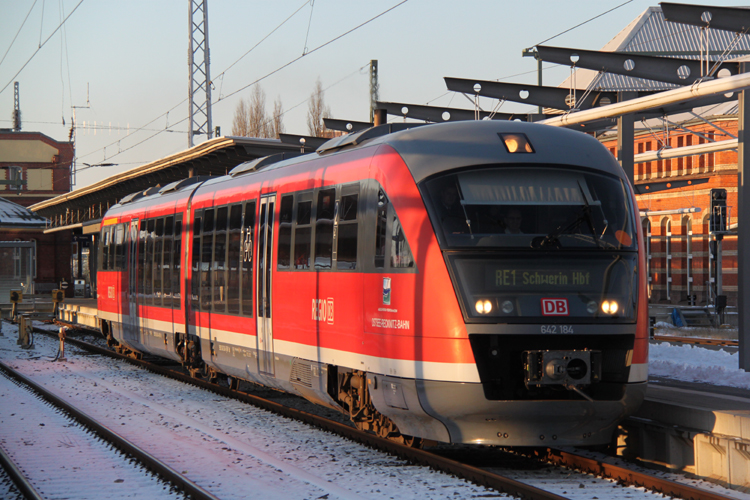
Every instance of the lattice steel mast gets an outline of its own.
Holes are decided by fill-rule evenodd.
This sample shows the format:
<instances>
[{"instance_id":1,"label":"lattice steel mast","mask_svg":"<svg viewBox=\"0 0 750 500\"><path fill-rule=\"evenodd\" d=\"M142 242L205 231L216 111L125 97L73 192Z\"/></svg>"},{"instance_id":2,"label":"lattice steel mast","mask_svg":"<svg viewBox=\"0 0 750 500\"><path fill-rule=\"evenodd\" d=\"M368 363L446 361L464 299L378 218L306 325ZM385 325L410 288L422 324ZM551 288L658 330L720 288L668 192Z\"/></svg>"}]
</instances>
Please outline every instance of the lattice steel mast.
<instances>
[{"instance_id":1,"label":"lattice steel mast","mask_svg":"<svg viewBox=\"0 0 750 500\"><path fill-rule=\"evenodd\" d=\"M205 134L208 140L212 138L211 94L210 65L208 23L207 0L188 0L189 8L189 50L188 54L189 76L189 122L188 139L189 147L194 146L193 137L200 134ZM205 91L205 99L200 98Z\"/></svg>"}]
</instances>

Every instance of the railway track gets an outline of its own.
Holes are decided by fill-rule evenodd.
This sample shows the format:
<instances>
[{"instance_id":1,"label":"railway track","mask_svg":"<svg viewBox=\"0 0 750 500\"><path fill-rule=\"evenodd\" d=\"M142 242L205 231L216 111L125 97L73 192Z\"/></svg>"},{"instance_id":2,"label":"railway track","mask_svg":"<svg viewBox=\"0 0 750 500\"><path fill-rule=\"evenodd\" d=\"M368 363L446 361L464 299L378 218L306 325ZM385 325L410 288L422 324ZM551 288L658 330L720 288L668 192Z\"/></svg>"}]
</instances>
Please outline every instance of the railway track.
<instances>
[{"instance_id":1,"label":"railway track","mask_svg":"<svg viewBox=\"0 0 750 500\"><path fill-rule=\"evenodd\" d=\"M259 407L284 416L310 424L405 459L413 463L423 465L464 478L476 484L515 496L532 499L560 499L565 497L492 472L491 468L479 461L451 459L450 454L410 448L356 429L350 426L313 413L289 407L262 397L192 377L172 366L165 366L122 355L101 347L69 337L67 342L89 351L116 359L122 359L151 371L209 391ZM569 452L549 448L535 450L525 456L531 456L536 460L613 480L625 486L643 487L651 491L672 497L700 500L714 500L730 498L721 494L666 479L650 474L596 460ZM39 333L50 333L38 329Z\"/></svg>"},{"instance_id":2,"label":"railway track","mask_svg":"<svg viewBox=\"0 0 750 500\"><path fill-rule=\"evenodd\" d=\"M0 415L3 427L2 451L0 457L4 469L26 498L123 498L136 495L146 498L189 498L207 500L218 500L215 496L195 484L173 469L69 403L4 363L0 362L0 389L4 402ZM44 432L26 433L28 426L44 426Z\"/></svg>"},{"instance_id":3,"label":"railway track","mask_svg":"<svg viewBox=\"0 0 750 500\"><path fill-rule=\"evenodd\" d=\"M689 344L700 345L723 346L738 347L738 341L726 339L716 339L704 338L690 337L668 336L656 335L652 338L657 341L686 343Z\"/></svg>"}]
</instances>

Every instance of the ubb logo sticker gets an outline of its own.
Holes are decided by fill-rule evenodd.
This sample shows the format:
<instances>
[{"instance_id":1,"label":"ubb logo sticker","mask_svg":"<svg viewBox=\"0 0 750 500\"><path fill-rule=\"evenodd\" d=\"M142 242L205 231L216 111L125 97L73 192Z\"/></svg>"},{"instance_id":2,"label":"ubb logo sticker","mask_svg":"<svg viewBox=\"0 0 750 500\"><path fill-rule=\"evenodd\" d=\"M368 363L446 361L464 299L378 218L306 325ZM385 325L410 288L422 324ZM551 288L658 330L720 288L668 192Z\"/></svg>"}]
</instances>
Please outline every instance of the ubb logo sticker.
<instances>
[{"instance_id":1,"label":"ubb logo sticker","mask_svg":"<svg viewBox=\"0 0 750 500\"><path fill-rule=\"evenodd\" d=\"M561 298L544 298L541 300L542 306L542 315L547 316L565 316L569 315L568 303L567 299Z\"/></svg>"},{"instance_id":2,"label":"ubb logo sticker","mask_svg":"<svg viewBox=\"0 0 750 500\"><path fill-rule=\"evenodd\" d=\"M312 319L315 321L325 322L332 325L334 322L334 298L329 298L327 299L312 299Z\"/></svg>"}]
</instances>

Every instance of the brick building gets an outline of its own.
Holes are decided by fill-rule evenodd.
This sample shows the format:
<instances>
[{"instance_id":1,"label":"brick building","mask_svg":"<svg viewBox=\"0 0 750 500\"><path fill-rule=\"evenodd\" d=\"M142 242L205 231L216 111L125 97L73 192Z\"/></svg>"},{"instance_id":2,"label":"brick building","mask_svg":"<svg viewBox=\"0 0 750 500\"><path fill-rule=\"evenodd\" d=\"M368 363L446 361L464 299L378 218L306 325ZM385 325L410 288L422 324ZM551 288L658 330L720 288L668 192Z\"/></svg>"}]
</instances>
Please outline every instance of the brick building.
<instances>
[{"instance_id":1,"label":"brick building","mask_svg":"<svg viewBox=\"0 0 750 500\"><path fill-rule=\"evenodd\" d=\"M710 189L725 188L728 195L729 227L735 231L737 226L737 151L734 149L692 156L635 163L634 179L636 186L657 182L691 181L684 187L637 196L643 227L650 258L648 266L650 300L652 304L713 305L716 293L716 251L711 251L713 236L709 233ZM750 54L750 39L743 37L736 38L733 32L693 26L666 21L660 7L650 7L605 45L601 51L704 60L709 67L721 57L727 60L746 60ZM634 152L637 160L639 154L737 138L738 109L736 96L734 101L694 109L690 112L636 122ZM578 68L560 87L567 88L616 91L657 91L675 88L673 84ZM737 306L737 241L736 234L724 236L722 243L722 293L727 296L729 306ZM599 138L616 157L617 139L616 131L603 133ZM649 212L676 211L680 209L700 209L692 213L650 215Z\"/></svg>"},{"instance_id":2,"label":"brick building","mask_svg":"<svg viewBox=\"0 0 750 500\"><path fill-rule=\"evenodd\" d=\"M11 203L0 203L0 209L7 207L8 211L20 213L24 211L11 208L13 204L27 207L70 191L70 171L74 155L73 143L56 141L41 133L0 130L0 180L24 182L18 185L8 184L0 185L0 197ZM19 216L11 217L0 215L0 255L10 252L17 256L28 251L29 256L15 259L30 263L0 271L0 281L4 278L25 283L23 287L30 291L29 276L34 285L35 292L40 293L54 289L61 280L71 281L71 231L64 231L44 234L45 225L37 220L32 224L10 224L11 219L18 221ZM0 292L0 303L7 301L6 295Z\"/></svg>"}]
</instances>

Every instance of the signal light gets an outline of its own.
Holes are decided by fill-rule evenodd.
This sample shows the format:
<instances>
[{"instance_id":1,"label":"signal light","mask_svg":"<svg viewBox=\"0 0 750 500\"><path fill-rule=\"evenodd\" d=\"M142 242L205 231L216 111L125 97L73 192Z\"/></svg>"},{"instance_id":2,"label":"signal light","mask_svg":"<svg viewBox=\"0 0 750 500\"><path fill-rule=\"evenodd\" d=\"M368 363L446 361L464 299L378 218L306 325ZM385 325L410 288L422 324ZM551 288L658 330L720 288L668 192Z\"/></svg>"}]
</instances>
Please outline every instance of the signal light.
<instances>
[{"instance_id":1,"label":"signal light","mask_svg":"<svg viewBox=\"0 0 750 500\"><path fill-rule=\"evenodd\" d=\"M709 230L712 232L719 231L727 231L727 190L722 188L717 188L715 189L711 189L710 210L710 226Z\"/></svg>"}]
</instances>

